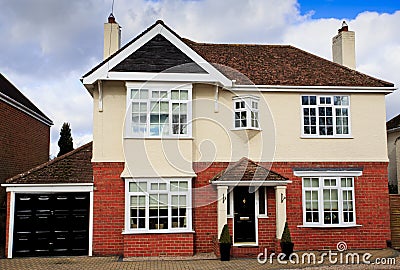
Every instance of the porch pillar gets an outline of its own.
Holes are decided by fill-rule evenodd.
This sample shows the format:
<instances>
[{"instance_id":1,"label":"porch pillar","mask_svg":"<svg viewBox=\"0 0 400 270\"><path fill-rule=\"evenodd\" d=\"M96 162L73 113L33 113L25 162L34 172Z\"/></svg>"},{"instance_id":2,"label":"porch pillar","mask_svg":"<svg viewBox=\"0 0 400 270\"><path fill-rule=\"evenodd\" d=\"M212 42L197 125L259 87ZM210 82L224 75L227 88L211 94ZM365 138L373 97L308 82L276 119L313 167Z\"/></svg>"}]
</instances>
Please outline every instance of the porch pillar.
<instances>
[{"instance_id":1,"label":"porch pillar","mask_svg":"<svg viewBox=\"0 0 400 270\"><path fill-rule=\"evenodd\" d=\"M286 186L277 186L275 187L276 205L276 237L277 239L281 239L285 224L286 220Z\"/></svg>"},{"instance_id":2,"label":"porch pillar","mask_svg":"<svg viewBox=\"0 0 400 270\"><path fill-rule=\"evenodd\" d=\"M227 194L228 186L217 186L218 196L218 205L217 209L218 219L218 234L217 236L219 240L221 233L224 225L227 224Z\"/></svg>"}]
</instances>

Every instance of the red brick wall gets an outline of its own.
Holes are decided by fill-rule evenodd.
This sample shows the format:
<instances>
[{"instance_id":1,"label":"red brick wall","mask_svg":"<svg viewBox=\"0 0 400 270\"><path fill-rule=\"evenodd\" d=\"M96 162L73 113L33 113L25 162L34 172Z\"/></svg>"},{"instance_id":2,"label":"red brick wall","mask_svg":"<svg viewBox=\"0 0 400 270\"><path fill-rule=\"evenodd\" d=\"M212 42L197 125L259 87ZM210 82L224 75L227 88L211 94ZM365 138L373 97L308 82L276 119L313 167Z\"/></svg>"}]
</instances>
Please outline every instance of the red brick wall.
<instances>
[{"instance_id":1,"label":"red brick wall","mask_svg":"<svg viewBox=\"0 0 400 270\"><path fill-rule=\"evenodd\" d=\"M387 182L387 163L382 162L278 162L273 164L272 170L281 174L293 181L287 188L287 218L296 250L336 249L336 244L340 241L345 241L350 249L371 248L386 248L386 240L390 239L389 200ZM333 168L364 167L363 176L355 178L355 193L356 215L357 223L362 227L337 229L299 228L302 223L302 199L301 178L293 176L293 168L320 168L325 168L329 167ZM217 235L217 205L214 203L206 207L194 209L194 228L196 232L195 243L197 252L210 252L214 251L212 239ZM267 203L268 219L259 219L259 248L244 248L234 247L232 253L237 256L256 254L265 247L269 250L279 250L276 240L275 209L275 188L268 188L268 199ZM198 176L194 183L196 188L209 184L209 180L228 165L228 163L213 163L207 168L207 163L196 163L194 168ZM232 231L232 221L228 219L230 226Z\"/></svg>"},{"instance_id":2,"label":"red brick wall","mask_svg":"<svg viewBox=\"0 0 400 270\"><path fill-rule=\"evenodd\" d=\"M134 256L188 256L193 255L194 250L193 237L193 233L163 234L121 234L124 228L125 208L125 202L124 181L120 176L124 168L124 163L120 163L112 162L108 163L96 162L93 166L94 184L95 188L94 195L93 255L124 255L125 257Z\"/></svg>"},{"instance_id":3,"label":"red brick wall","mask_svg":"<svg viewBox=\"0 0 400 270\"><path fill-rule=\"evenodd\" d=\"M226 168L227 163L214 163L210 165L209 163L194 163L193 168L198 177L193 180L193 228L195 232L195 252L203 253L206 252L213 252L213 238L217 233L218 228L217 227L217 192L216 187L211 185L209 182L214 176Z\"/></svg>"},{"instance_id":4,"label":"red brick wall","mask_svg":"<svg viewBox=\"0 0 400 270\"><path fill-rule=\"evenodd\" d=\"M17 109L1 101L0 102L0 182L30 169L49 160L50 127Z\"/></svg>"},{"instance_id":5,"label":"red brick wall","mask_svg":"<svg viewBox=\"0 0 400 270\"><path fill-rule=\"evenodd\" d=\"M321 162L317 163L301 162L297 163L285 162L273 163L273 170L289 178L293 183L289 184L287 190L287 218L296 250L321 249L335 249L338 241L345 241L350 249L369 248L385 248L386 240L390 238L389 200L387 184L387 163L373 162ZM157 234L123 235L122 231L124 227L124 182L120 177L123 167L123 163L93 163L95 189L94 198L94 220L93 253L100 255L122 254L126 256L177 256L190 255L197 252L214 252L213 240L217 235L217 219L216 188L209 184L209 180L224 169L229 163L214 163L210 165L203 163L197 163L193 165L198 177L193 180L193 228L196 234ZM292 174L295 167L299 168L338 167L364 167L363 176L355 178L356 219L362 227L337 229L299 228L302 222L301 179ZM234 256L253 256L266 249L279 251L275 237L276 230L275 221L275 191L272 187L267 189L268 194L267 211L269 218L259 219L259 246L255 248L247 248L233 247ZM232 219L228 221L232 231Z\"/></svg>"},{"instance_id":6,"label":"red brick wall","mask_svg":"<svg viewBox=\"0 0 400 270\"><path fill-rule=\"evenodd\" d=\"M193 233L183 233L177 234L132 234L124 236L124 257L131 257L152 256L156 257L161 256L193 256L194 250Z\"/></svg>"},{"instance_id":7,"label":"red brick wall","mask_svg":"<svg viewBox=\"0 0 400 270\"><path fill-rule=\"evenodd\" d=\"M124 181L119 177L124 168L124 162L112 162L106 163L97 162L93 164L94 190L93 223L93 255L123 255L123 238L122 231L124 228L125 204Z\"/></svg>"},{"instance_id":8,"label":"red brick wall","mask_svg":"<svg viewBox=\"0 0 400 270\"><path fill-rule=\"evenodd\" d=\"M387 162L330 162L292 163L274 163L271 169L289 178L294 182L289 184L287 190L287 219L291 232L292 240L295 244L295 250L320 249L336 249L336 244L340 241L345 241L349 249L376 248L386 248L386 240L390 240L390 217L388 187L387 166ZM302 224L301 178L293 176L292 169L296 167L333 167L345 168L348 167L363 167L363 175L355 178L355 193L356 223L363 226L354 228L331 229L307 228L298 228L297 226Z\"/></svg>"},{"instance_id":9,"label":"red brick wall","mask_svg":"<svg viewBox=\"0 0 400 270\"><path fill-rule=\"evenodd\" d=\"M49 160L50 132L50 127L36 119L0 100L0 184L5 182L5 180L30 169ZM5 212L0 212L0 235L1 247L6 242L5 235L6 224L5 217ZM0 208L2 211L5 204L5 188L0 187Z\"/></svg>"}]
</instances>

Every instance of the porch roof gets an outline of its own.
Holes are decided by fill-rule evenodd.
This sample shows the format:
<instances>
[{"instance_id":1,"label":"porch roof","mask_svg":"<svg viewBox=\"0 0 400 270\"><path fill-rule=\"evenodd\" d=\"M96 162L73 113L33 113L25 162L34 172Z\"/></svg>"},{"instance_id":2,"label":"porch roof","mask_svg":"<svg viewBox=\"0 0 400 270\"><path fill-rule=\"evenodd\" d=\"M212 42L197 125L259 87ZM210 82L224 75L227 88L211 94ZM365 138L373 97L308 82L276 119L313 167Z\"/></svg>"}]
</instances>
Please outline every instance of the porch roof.
<instances>
[{"instance_id":1,"label":"porch roof","mask_svg":"<svg viewBox=\"0 0 400 270\"><path fill-rule=\"evenodd\" d=\"M229 167L212 178L211 182L214 184L224 184L229 185L233 183L240 185L250 185L254 184L259 185L266 185L273 186L280 185L290 183L289 179L275 172L264 167L245 157L243 157L238 161L228 166Z\"/></svg>"}]
</instances>

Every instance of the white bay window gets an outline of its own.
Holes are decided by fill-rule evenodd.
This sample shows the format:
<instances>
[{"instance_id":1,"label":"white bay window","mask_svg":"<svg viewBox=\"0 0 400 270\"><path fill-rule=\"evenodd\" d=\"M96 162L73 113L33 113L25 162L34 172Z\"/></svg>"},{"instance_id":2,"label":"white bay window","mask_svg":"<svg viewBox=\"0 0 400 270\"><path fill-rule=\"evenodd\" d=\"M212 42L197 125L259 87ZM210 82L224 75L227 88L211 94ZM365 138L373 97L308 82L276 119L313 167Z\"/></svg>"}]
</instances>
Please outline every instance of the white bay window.
<instances>
[{"instance_id":1,"label":"white bay window","mask_svg":"<svg viewBox=\"0 0 400 270\"><path fill-rule=\"evenodd\" d=\"M234 129L253 129L260 130L259 121L259 98L254 96L239 96L233 98L234 108Z\"/></svg>"}]
</instances>

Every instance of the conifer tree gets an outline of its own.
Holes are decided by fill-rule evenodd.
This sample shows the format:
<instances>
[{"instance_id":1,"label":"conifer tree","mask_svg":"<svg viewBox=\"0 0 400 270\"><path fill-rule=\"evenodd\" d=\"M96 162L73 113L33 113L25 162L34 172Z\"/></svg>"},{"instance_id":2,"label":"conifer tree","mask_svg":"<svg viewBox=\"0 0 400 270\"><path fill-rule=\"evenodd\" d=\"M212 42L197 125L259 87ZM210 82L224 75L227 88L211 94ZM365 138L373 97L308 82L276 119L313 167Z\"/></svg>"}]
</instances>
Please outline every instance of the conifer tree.
<instances>
[{"instance_id":1,"label":"conifer tree","mask_svg":"<svg viewBox=\"0 0 400 270\"><path fill-rule=\"evenodd\" d=\"M58 157L71 151L74 149L73 146L73 139L71 135L70 123L64 122L61 129L60 133L60 137L58 141L58 145L60 149L58 155L57 154Z\"/></svg>"}]
</instances>

